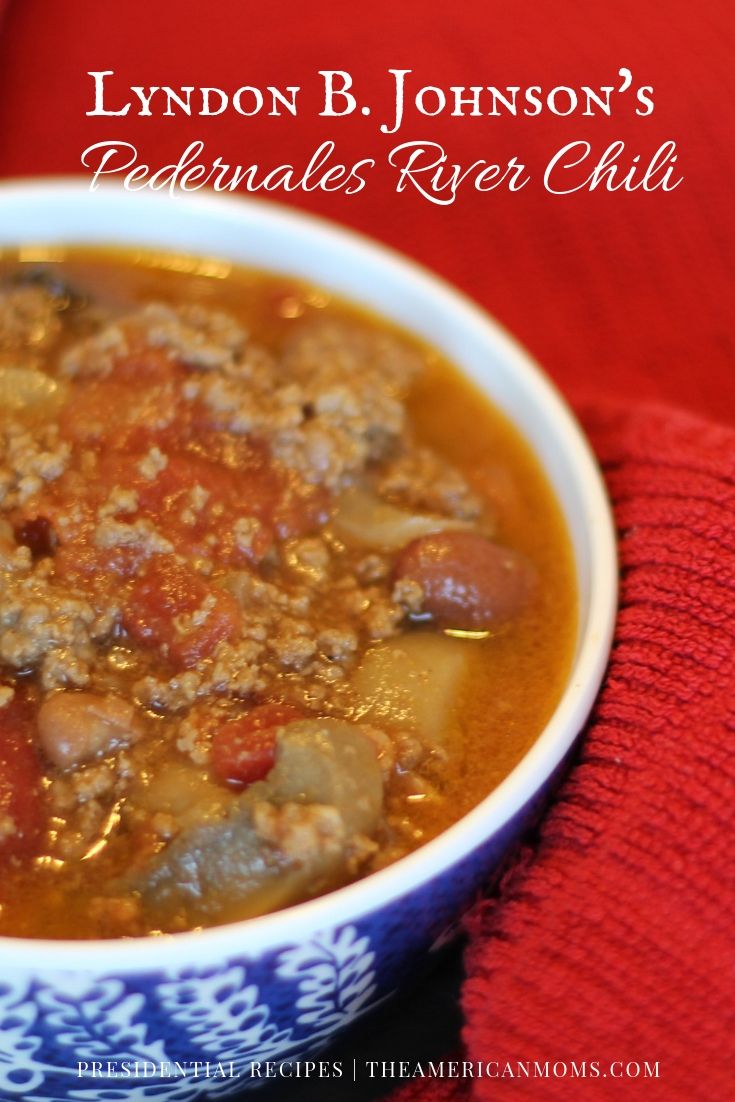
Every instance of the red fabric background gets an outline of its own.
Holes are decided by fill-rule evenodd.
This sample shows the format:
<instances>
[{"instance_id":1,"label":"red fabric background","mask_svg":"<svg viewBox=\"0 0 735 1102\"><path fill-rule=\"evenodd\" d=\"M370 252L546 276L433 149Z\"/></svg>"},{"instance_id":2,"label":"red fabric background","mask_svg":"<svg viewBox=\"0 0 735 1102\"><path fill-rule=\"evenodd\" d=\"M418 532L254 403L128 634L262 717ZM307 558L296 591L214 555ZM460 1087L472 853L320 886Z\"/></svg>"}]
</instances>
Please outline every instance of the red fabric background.
<instances>
[{"instance_id":1,"label":"red fabric background","mask_svg":"<svg viewBox=\"0 0 735 1102\"><path fill-rule=\"evenodd\" d=\"M275 195L373 234L438 270L488 307L524 341L567 391L666 399L720 419L735 418L735 387L729 384L734 349L729 314L734 262L732 201L735 149L729 137L735 16L729 1L637 0L541 0L525 5L475 0L452 6L437 0L375 0L360 6L313 0L310 4L281 6L237 0L197 5L168 0L128 0L113 7L89 0L11 0L3 37L0 70L0 174L79 172L81 150L107 137L131 140L154 165L177 159L188 141L201 137L211 153L236 163L304 162L320 141L332 137L346 163L368 155L384 158L397 139L379 134L377 122L390 112L389 67L413 68L417 84L614 85L619 67L631 68L635 85L654 85L656 109L649 118L636 118L624 96L612 118L419 118L415 112L400 134L403 140L427 138L444 143L451 160L466 163L481 157L504 162L515 153L536 173L536 182L517 194L465 192L451 208L434 207L415 192L395 195L393 176L383 167L359 195ZM244 83L302 84L305 98L298 119L257 117L106 119L84 117L93 104L89 70L114 69L120 96L129 84L210 84L232 89ZM587 137L600 150L619 137L645 162L665 139L677 140L685 183L672 193L548 195L537 183L547 157L568 141ZM320 120L321 94L317 70L347 68L373 116Z\"/></svg>"},{"instance_id":2,"label":"red fabric background","mask_svg":"<svg viewBox=\"0 0 735 1102\"><path fill-rule=\"evenodd\" d=\"M454 206L435 207L414 192L395 195L393 175L383 165L359 195L313 193L275 196L361 229L426 263L484 304L526 344L582 410L608 475L622 533L624 604L611 672L581 761L548 819L539 846L511 874L498 901L475 912L464 999L467 1054L474 1059L660 1059L662 1081L488 1081L474 1085L472 1097L726 1101L732 1094L733 887L726 841L732 803L733 581L732 534L735 433L713 425L735 423L732 308L735 259L732 191L735 155L731 134L735 16L730 2L537 0L534 4L375 0L359 8L316 0L297 7L222 0L205 5L128 0L113 7L88 0L11 0L0 40L0 175L76 172L85 146L109 138L131 140L155 165L177 160L187 142L202 137L210 154L237 163L304 163L321 140L332 138L345 164L369 155L382 160L399 139L442 141L452 161L522 159L536 179L518 194L461 192ZM614 85L619 67L631 68L635 85L654 85L656 108L647 119L632 114L632 92L621 98L612 118L410 118L396 138L379 134L376 122L390 112L388 67L413 68L417 85ZM298 119L91 118L91 70L114 69L113 95L131 84L299 84L306 89ZM645 163L663 141L676 140L684 182L673 192L547 194L538 183L544 164L567 141L584 138L600 152L616 138ZM319 68L349 69L371 118L320 119ZM682 407L701 419L643 407L647 401ZM440 1088L420 1082L410 1097L438 1097ZM446 1098L471 1092L469 1083L442 1086Z\"/></svg>"}]
</instances>

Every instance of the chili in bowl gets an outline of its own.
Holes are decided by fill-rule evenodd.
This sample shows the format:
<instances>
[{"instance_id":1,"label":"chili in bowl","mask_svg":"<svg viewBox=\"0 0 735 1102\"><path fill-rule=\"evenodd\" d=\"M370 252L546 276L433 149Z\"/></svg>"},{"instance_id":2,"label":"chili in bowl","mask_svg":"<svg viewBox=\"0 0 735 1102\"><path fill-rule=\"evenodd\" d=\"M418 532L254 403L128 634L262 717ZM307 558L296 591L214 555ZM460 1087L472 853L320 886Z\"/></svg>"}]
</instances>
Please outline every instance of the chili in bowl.
<instances>
[{"instance_id":1,"label":"chili in bowl","mask_svg":"<svg viewBox=\"0 0 735 1102\"><path fill-rule=\"evenodd\" d=\"M7 187L0 199L0 929L4 953L2 1009L20 1023L0 1044L0 1078L17 1096L80 1097L60 1055L58 1035L112 1062L228 1060L244 1079L253 1060L291 1058L331 1039L406 979L491 874L559 769L587 714L604 669L615 604L614 543L601 481L578 429L551 387L517 347L475 308L435 279L388 252L320 222L261 204L203 198L172 200L61 183ZM177 1082L170 1097L197 1097L201 1085ZM144 1082L129 1081L125 1098L146 1098ZM91 1100L113 1084L85 1084Z\"/></svg>"}]
</instances>

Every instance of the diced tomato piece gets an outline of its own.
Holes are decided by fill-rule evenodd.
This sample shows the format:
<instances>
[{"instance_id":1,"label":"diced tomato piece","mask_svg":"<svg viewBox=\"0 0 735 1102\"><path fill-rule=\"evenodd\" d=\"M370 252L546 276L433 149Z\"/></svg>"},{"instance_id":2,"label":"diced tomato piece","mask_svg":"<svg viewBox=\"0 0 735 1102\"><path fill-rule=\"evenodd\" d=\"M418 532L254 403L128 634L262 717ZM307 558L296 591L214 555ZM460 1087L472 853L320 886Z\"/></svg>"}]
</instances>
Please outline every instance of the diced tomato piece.
<instances>
[{"instance_id":1,"label":"diced tomato piece","mask_svg":"<svg viewBox=\"0 0 735 1102\"><path fill-rule=\"evenodd\" d=\"M276 728L242 731L240 721L233 721L221 729L213 745L212 752L212 766L217 779L237 788L241 788L266 777L275 763L276 737Z\"/></svg>"},{"instance_id":2,"label":"diced tomato piece","mask_svg":"<svg viewBox=\"0 0 735 1102\"><path fill-rule=\"evenodd\" d=\"M100 551L89 539L81 538L74 542L59 547L54 558L54 569L56 578L74 583L81 581L93 591L105 592L109 585L109 575L116 575L120 578L131 578L139 572L146 558L145 549L138 547L121 547Z\"/></svg>"},{"instance_id":3,"label":"diced tomato piece","mask_svg":"<svg viewBox=\"0 0 735 1102\"><path fill-rule=\"evenodd\" d=\"M61 411L59 419L63 435L75 442L89 444L101 440L107 448L125 449L133 439L142 447L160 438L177 419L172 405L175 401L175 380L181 370L163 354L150 350L133 354L115 363L110 375L84 380L84 385L74 389L72 396Z\"/></svg>"},{"instance_id":4,"label":"diced tomato piece","mask_svg":"<svg viewBox=\"0 0 735 1102\"><path fill-rule=\"evenodd\" d=\"M92 444L100 440L106 444L113 440L121 447L127 444L131 433L143 431L147 438L160 432L161 411L169 411L172 399L172 390L166 386L137 389L129 384L113 380L104 379L100 381L90 381L85 387L75 391L73 399L61 410L59 418L63 434L75 443Z\"/></svg>"},{"instance_id":5,"label":"diced tomato piece","mask_svg":"<svg viewBox=\"0 0 735 1102\"><path fill-rule=\"evenodd\" d=\"M315 530L325 523L329 517L332 499L330 493L323 487L301 483L292 479L284 486L275 514L275 528L279 537L283 539L303 536Z\"/></svg>"},{"instance_id":6,"label":"diced tomato piece","mask_svg":"<svg viewBox=\"0 0 735 1102\"><path fill-rule=\"evenodd\" d=\"M142 515L149 517L163 529L178 553L192 558L212 554L221 564L242 565L261 560L272 544L273 536L270 521L276 495L271 472L264 468L244 466L242 470L234 471L208 458L189 453L168 453L168 464L154 479L137 487ZM235 524L239 518L254 518L260 521L251 543L240 546L235 535ZM202 501L197 502L192 492L197 487Z\"/></svg>"},{"instance_id":7,"label":"diced tomato piece","mask_svg":"<svg viewBox=\"0 0 735 1102\"><path fill-rule=\"evenodd\" d=\"M218 780L231 786L241 788L265 777L274 766L276 747L276 731L280 727L303 718L305 713L296 706L276 703L269 703L257 707L241 717L227 723L215 734L212 744L211 759L213 771Z\"/></svg>"},{"instance_id":8,"label":"diced tomato piece","mask_svg":"<svg viewBox=\"0 0 735 1102\"><path fill-rule=\"evenodd\" d=\"M110 377L113 380L140 387L172 382L182 374L182 370L165 351L143 347L115 361Z\"/></svg>"},{"instance_id":9,"label":"diced tomato piece","mask_svg":"<svg viewBox=\"0 0 735 1102\"><path fill-rule=\"evenodd\" d=\"M0 869L11 860L25 860L37 854L46 823L47 814L42 786L42 770L40 760L32 741L34 723L32 704L16 690L14 698L0 710Z\"/></svg>"},{"instance_id":10,"label":"diced tomato piece","mask_svg":"<svg viewBox=\"0 0 735 1102\"><path fill-rule=\"evenodd\" d=\"M202 659L210 656L221 641L234 639L241 629L241 613L236 601L230 594L211 585L189 568L180 564L169 556L157 556L150 560L130 591L123 614L123 625L133 639L142 644L157 649L177 667L190 668Z\"/></svg>"},{"instance_id":11,"label":"diced tomato piece","mask_svg":"<svg viewBox=\"0 0 735 1102\"><path fill-rule=\"evenodd\" d=\"M107 376L83 380L59 414L63 432L75 446L72 462L65 473L32 501L20 521L46 516L58 539L56 562L59 577L72 578L114 574L124 577L136 576L156 549L144 538L118 542L98 533L101 509L115 490L131 491L132 509L114 514L114 520L124 523L149 522L169 542L175 554L191 562L206 558L221 567L240 567L261 563L276 539L303 536L323 523L329 515L330 496L323 488L309 485L274 462L265 441L222 431L201 420L201 407L182 398L177 383L185 369L156 350L137 350L115 363ZM166 457L157 469L144 461L154 446Z\"/></svg>"}]
</instances>

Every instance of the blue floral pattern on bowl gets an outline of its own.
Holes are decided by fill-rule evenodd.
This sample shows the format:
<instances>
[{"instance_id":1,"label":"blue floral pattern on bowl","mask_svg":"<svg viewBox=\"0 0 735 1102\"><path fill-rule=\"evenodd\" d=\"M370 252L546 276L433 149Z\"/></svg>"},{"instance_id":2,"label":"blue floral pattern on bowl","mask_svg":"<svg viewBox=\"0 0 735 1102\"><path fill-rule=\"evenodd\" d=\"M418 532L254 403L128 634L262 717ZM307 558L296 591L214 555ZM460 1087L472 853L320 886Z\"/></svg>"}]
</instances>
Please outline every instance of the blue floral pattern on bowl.
<instances>
[{"instance_id":1,"label":"blue floral pattern on bowl","mask_svg":"<svg viewBox=\"0 0 735 1102\"><path fill-rule=\"evenodd\" d=\"M0 977L0 1099L4 1102L141 1102L146 1099L180 1102L225 1098L263 1081L252 1073L252 1063L300 1059L314 1054L384 1001L424 966L432 949L444 943L458 916L471 902L538 807L538 797L523 808L499 833L448 871L358 921L318 932L301 942L249 958L246 953L217 967L196 967L126 976L44 972L42 981L27 973ZM104 1074L109 1061L118 1076ZM200 1064L200 1074L194 1077L193 1064Z\"/></svg>"}]
</instances>

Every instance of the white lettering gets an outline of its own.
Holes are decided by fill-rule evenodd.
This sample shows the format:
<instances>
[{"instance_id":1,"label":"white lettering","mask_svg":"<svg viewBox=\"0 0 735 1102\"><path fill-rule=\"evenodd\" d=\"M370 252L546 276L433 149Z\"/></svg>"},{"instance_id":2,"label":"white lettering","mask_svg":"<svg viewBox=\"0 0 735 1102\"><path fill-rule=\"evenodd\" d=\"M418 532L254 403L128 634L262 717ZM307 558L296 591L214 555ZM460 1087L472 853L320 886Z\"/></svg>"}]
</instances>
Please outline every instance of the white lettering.
<instances>
[{"instance_id":1,"label":"white lettering","mask_svg":"<svg viewBox=\"0 0 735 1102\"><path fill-rule=\"evenodd\" d=\"M393 125L390 129L385 124L381 124L380 131L385 134L393 134L397 132L401 125L403 117L404 103L404 99L405 77L413 71L409 69L389 69L389 73L394 77L394 118Z\"/></svg>"},{"instance_id":2,"label":"white lettering","mask_svg":"<svg viewBox=\"0 0 735 1102\"><path fill-rule=\"evenodd\" d=\"M400 194L410 185L429 201L436 205L448 206L455 202L460 185L469 182L476 191L485 192L493 190L505 183L509 191L519 191L531 178L525 174L525 166L512 157L505 167L481 159L464 168L458 164L448 162L447 155L442 146L434 142L413 141L400 144L391 151L388 158L390 165L400 170L395 190Z\"/></svg>"},{"instance_id":3,"label":"white lettering","mask_svg":"<svg viewBox=\"0 0 735 1102\"><path fill-rule=\"evenodd\" d=\"M319 73L324 77L325 93L325 101L324 108L320 115L326 117L340 117L351 114L355 109L357 105L355 97L347 90L352 87L352 78L346 71L338 70L320 70ZM341 110L335 109L334 102L336 97L341 97L345 105ZM334 82L335 78L341 79L341 87L335 87Z\"/></svg>"},{"instance_id":4,"label":"white lettering","mask_svg":"<svg viewBox=\"0 0 735 1102\"><path fill-rule=\"evenodd\" d=\"M131 90L138 98L142 105L142 110L137 113L142 117L151 116L150 103L155 93L160 90L158 86L149 87L146 95L146 90L140 86L131 86Z\"/></svg>"},{"instance_id":5,"label":"white lettering","mask_svg":"<svg viewBox=\"0 0 735 1102\"><path fill-rule=\"evenodd\" d=\"M264 105L264 101L262 93L260 89L250 86L244 86L237 89L232 98L232 104L235 110L240 114L246 117L250 117L259 113L262 109ZM251 110L246 109L242 103L242 99L243 93L253 98L253 106Z\"/></svg>"},{"instance_id":6,"label":"white lettering","mask_svg":"<svg viewBox=\"0 0 735 1102\"><path fill-rule=\"evenodd\" d=\"M482 113L480 105L480 96L483 91L482 86L471 86L469 89L461 86L451 86L450 89L454 96L454 107L452 111L452 116L464 116L464 106L470 106L471 110L467 113L471 116L480 116ZM470 95L466 95L469 91Z\"/></svg>"},{"instance_id":7,"label":"white lettering","mask_svg":"<svg viewBox=\"0 0 735 1102\"><path fill-rule=\"evenodd\" d=\"M221 114L228 108L228 98L225 92L218 88L212 87L204 87L201 89L202 97L202 109L201 114L205 116L213 116ZM219 106L213 110L210 104L210 96L215 94L219 97Z\"/></svg>"},{"instance_id":8,"label":"white lettering","mask_svg":"<svg viewBox=\"0 0 735 1102\"><path fill-rule=\"evenodd\" d=\"M602 186L609 192L642 190L649 192L656 190L673 191L683 180L682 176L672 180L677 161L676 144L673 140L663 143L655 153L645 168L640 165L640 154L634 155L627 169L619 163L625 149L625 143L619 140L610 144L602 154L588 175L581 179L573 172L569 184L565 186L566 174L587 162L592 152L592 145L586 141L574 141L561 148L549 161L544 174L544 188L552 194L559 195L571 194L583 190L593 191Z\"/></svg>"},{"instance_id":9,"label":"white lettering","mask_svg":"<svg viewBox=\"0 0 735 1102\"><path fill-rule=\"evenodd\" d=\"M163 115L171 116L177 113L171 108L174 103L186 114L191 116L191 95L194 90L194 86L184 86L180 88L180 93L186 93L186 98L179 94L173 89L167 86L163 90L167 100L167 107Z\"/></svg>"},{"instance_id":10,"label":"white lettering","mask_svg":"<svg viewBox=\"0 0 735 1102\"><path fill-rule=\"evenodd\" d=\"M95 108L91 111L87 111L85 115L92 116L98 115L111 116L119 116L126 115L131 107L129 102L122 108L118 110L107 110L104 106L104 77L115 74L113 70L107 70L105 71L91 71L87 73L93 78L95 86Z\"/></svg>"}]
</instances>

